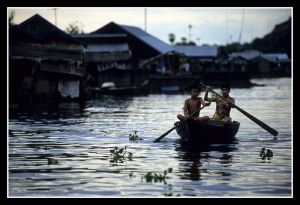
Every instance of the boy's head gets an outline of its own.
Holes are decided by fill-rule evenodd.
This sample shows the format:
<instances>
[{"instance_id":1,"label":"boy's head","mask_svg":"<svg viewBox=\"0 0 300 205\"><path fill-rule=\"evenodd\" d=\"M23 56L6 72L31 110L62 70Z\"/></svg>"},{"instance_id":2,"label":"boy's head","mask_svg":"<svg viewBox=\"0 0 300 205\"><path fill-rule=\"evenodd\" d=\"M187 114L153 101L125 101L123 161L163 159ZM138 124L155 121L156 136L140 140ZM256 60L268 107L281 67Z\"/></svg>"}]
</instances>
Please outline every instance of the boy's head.
<instances>
[{"instance_id":1,"label":"boy's head","mask_svg":"<svg viewBox=\"0 0 300 205\"><path fill-rule=\"evenodd\" d=\"M225 84L221 85L221 90L223 95L226 96L229 94L231 88L229 84Z\"/></svg>"},{"instance_id":2,"label":"boy's head","mask_svg":"<svg viewBox=\"0 0 300 205\"><path fill-rule=\"evenodd\" d=\"M198 85L194 84L191 86L191 97L193 98L197 98L199 96L200 92L200 87Z\"/></svg>"}]
</instances>

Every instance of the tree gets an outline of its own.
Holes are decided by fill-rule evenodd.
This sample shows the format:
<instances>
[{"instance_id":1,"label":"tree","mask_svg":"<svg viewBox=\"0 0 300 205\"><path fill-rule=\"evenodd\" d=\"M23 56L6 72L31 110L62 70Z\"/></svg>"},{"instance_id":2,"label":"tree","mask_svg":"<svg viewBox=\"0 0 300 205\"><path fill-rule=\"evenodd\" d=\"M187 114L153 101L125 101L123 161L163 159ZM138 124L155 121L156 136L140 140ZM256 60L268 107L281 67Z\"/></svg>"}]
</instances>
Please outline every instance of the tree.
<instances>
[{"instance_id":1,"label":"tree","mask_svg":"<svg viewBox=\"0 0 300 205\"><path fill-rule=\"evenodd\" d=\"M175 41L175 34L171 33L169 35L169 40L172 45L173 45L173 44Z\"/></svg>"},{"instance_id":2,"label":"tree","mask_svg":"<svg viewBox=\"0 0 300 205\"><path fill-rule=\"evenodd\" d=\"M270 52L277 53L275 52L282 53L287 53L290 58L291 52L291 18L288 19L288 20L275 26L273 30L272 31L261 38L255 38L252 42L248 43L241 44L238 42L231 42L231 43L224 46L224 51L228 53L236 52L240 52L246 50L257 50L261 52L266 52L266 53Z\"/></svg>"},{"instance_id":3,"label":"tree","mask_svg":"<svg viewBox=\"0 0 300 205\"><path fill-rule=\"evenodd\" d=\"M187 45L191 45L196 46L196 43L192 41L191 40L188 44L187 42Z\"/></svg>"},{"instance_id":4,"label":"tree","mask_svg":"<svg viewBox=\"0 0 300 205\"><path fill-rule=\"evenodd\" d=\"M230 44L228 44L225 46L223 48L226 53L239 52L243 51L244 49L243 50L243 45L242 45L238 42L233 42Z\"/></svg>"},{"instance_id":5,"label":"tree","mask_svg":"<svg viewBox=\"0 0 300 205\"><path fill-rule=\"evenodd\" d=\"M9 11L9 26L10 26L14 25L14 21L13 23L15 16L15 12L13 9L10 13Z\"/></svg>"},{"instance_id":6,"label":"tree","mask_svg":"<svg viewBox=\"0 0 300 205\"><path fill-rule=\"evenodd\" d=\"M75 22L71 22L66 29L66 32L70 34L83 34L84 32L82 28L83 26L80 22L76 21Z\"/></svg>"},{"instance_id":7,"label":"tree","mask_svg":"<svg viewBox=\"0 0 300 205\"><path fill-rule=\"evenodd\" d=\"M175 45L191 45L196 46L196 43L192 41L188 42L186 37L182 37L181 40L181 42L176 42Z\"/></svg>"},{"instance_id":8,"label":"tree","mask_svg":"<svg viewBox=\"0 0 300 205\"><path fill-rule=\"evenodd\" d=\"M187 38L186 37L182 37L181 40L182 45L186 45L187 43Z\"/></svg>"}]
</instances>

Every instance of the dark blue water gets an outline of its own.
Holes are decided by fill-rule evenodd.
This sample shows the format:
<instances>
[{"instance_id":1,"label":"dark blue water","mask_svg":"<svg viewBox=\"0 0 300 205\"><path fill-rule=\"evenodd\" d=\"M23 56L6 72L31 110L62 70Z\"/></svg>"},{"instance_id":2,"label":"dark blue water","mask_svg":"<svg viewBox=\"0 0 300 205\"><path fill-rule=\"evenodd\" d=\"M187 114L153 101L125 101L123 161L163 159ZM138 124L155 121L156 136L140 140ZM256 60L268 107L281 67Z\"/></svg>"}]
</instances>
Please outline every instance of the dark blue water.
<instances>
[{"instance_id":1,"label":"dark blue water","mask_svg":"<svg viewBox=\"0 0 300 205\"><path fill-rule=\"evenodd\" d=\"M289 77L279 79L255 79L251 81L267 86L247 89L232 89L231 94L236 100L237 105L278 131L277 139L261 128L238 111L233 109L231 113L232 118L241 123L239 131L236 136L239 140L230 145L213 145L198 151L183 150L177 141L179 137L174 130L158 144L152 141L171 128L176 120L176 115L182 112L183 101L190 95L154 95L130 97L114 97L105 96L97 100L87 102L85 106L81 107L76 103L61 103L58 108L45 109L36 105L28 109L10 111L8 145L8 174L9 178L8 189L10 197L44 197L195 197L292 197L292 165L291 82ZM126 146L128 152L132 152L133 159L115 163L111 162L112 157L110 151L115 146L120 148ZM168 173L165 182L147 182L143 177L149 172L161 173L171 167L174 172ZM262 160L259 155L260 150L264 147L271 149L275 155L269 160ZM135 142L129 141L129 135L135 131L142 140ZM202 114L213 116L214 110L213 103L210 107L203 109ZM48 157L58 160L58 164L48 165Z\"/></svg>"}]
</instances>

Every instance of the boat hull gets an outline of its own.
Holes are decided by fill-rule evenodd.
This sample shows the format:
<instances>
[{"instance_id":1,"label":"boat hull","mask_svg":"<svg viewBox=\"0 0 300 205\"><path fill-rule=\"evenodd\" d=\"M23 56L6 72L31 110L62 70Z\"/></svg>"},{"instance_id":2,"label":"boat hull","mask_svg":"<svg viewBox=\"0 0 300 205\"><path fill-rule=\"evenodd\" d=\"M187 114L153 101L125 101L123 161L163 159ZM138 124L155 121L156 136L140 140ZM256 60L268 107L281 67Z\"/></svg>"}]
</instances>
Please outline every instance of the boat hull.
<instances>
[{"instance_id":1,"label":"boat hull","mask_svg":"<svg viewBox=\"0 0 300 205\"><path fill-rule=\"evenodd\" d=\"M128 95L137 94L137 88L135 87L128 87L112 88L101 88L95 87L91 87L88 89L95 93L101 95Z\"/></svg>"},{"instance_id":2,"label":"boat hull","mask_svg":"<svg viewBox=\"0 0 300 205\"><path fill-rule=\"evenodd\" d=\"M232 143L236 139L235 136L239 129L240 123L236 121L230 122L219 121L215 120L211 120L206 123L200 122L196 120L189 120L179 125L176 129L177 133L180 137L180 143L188 143L192 145L215 144L221 144ZM174 124L178 125L179 121Z\"/></svg>"}]
</instances>

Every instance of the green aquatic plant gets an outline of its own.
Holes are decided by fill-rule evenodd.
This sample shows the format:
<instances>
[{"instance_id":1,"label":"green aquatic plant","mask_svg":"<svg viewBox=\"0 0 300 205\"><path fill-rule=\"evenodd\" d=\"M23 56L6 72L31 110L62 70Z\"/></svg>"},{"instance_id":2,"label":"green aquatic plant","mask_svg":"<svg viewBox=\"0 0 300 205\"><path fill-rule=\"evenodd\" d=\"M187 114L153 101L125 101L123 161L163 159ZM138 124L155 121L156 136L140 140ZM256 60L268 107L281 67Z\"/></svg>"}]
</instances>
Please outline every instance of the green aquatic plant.
<instances>
[{"instance_id":1,"label":"green aquatic plant","mask_svg":"<svg viewBox=\"0 0 300 205\"><path fill-rule=\"evenodd\" d=\"M143 140L140 138L139 137L137 134L137 131L133 131L135 132L133 134L129 134L129 140L132 141Z\"/></svg>"},{"instance_id":2,"label":"green aquatic plant","mask_svg":"<svg viewBox=\"0 0 300 205\"><path fill-rule=\"evenodd\" d=\"M147 172L145 176L143 177L142 178L142 179L145 178L146 182L164 182L165 185L166 183L165 179L168 178L167 174L170 173L172 173L173 169L171 168L170 168L166 170L162 173L151 172Z\"/></svg>"},{"instance_id":3,"label":"green aquatic plant","mask_svg":"<svg viewBox=\"0 0 300 205\"><path fill-rule=\"evenodd\" d=\"M120 148L116 146L112 149L110 151L112 159L111 158L110 162L117 163L122 163L126 161L126 156L127 158L127 159L131 161L133 157L133 154L131 152L127 152L126 150L127 146L123 147L125 148Z\"/></svg>"},{"instance_id":4,"label":"green aquatic plant","mask_svg":"<svg viewBox=\"0 0 300 205\"><path fill-rule=\"evenodd\" d=\"M53 158L47 158L48 162L48 165L57 165L58 164L58 160L57 160Z\"/></svg>"},{"instance_id":5,"label":"green aquatic plant","mask_svg":"<svg viewBox=\"0 0 300 205\"><path fill-rule=\"evenodd\" d=\"M265 160L267 158L269 161L272 156L273 158L273 154L272 150L264 148L262 148L260 154L260 158L261 156L262 160Z\"/></svg>"}]
</instances>

